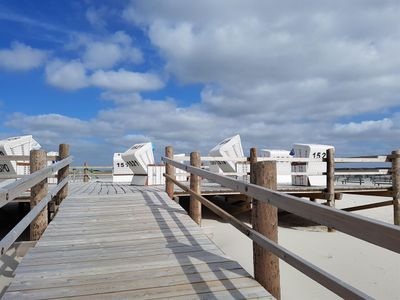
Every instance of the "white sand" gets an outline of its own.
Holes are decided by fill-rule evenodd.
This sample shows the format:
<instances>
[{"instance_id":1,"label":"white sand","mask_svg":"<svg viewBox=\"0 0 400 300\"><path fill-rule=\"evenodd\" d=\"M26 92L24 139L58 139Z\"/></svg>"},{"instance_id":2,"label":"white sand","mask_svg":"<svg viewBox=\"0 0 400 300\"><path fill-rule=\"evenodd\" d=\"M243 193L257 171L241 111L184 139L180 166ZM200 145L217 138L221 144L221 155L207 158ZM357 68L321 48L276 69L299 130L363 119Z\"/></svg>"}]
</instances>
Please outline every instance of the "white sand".
<instances>
[{"instance_id":1,"label":"white sand","mask_svg":"<svg viewBox=\"0 0 400 300\"><path fill-rule=\"evenodd\" d=\"M400 256L397 254L339 232L329 233L325 231L321 231L321 227L302 227L290 228L279 226L279 243L288 249L348 283L356 287L377 299L399 299L400 279ZM219 247L228 255L239 262L249 273L253 274L252 257L252 241L229 224L216 220L214 215L208 212L203 220L203 226L212 228L212 238ZM282 261L280 265L281 275L281 290L283 299L339 299L336 295L331 292ZM337 208L345 207L389 200L389 198L345 195L343 200L337 201ZM389 223L393 223L392 206L361 211L357 213Z\"/></svg>"}]
</instances>

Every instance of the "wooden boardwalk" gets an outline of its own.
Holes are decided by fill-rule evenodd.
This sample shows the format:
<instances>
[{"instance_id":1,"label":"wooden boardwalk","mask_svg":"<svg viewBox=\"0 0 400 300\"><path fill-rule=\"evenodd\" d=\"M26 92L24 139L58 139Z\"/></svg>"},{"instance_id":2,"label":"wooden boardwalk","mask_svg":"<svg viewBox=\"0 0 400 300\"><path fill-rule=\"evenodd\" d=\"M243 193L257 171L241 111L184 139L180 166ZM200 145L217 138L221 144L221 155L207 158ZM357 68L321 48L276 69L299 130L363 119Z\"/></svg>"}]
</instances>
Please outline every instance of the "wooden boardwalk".
<instances>
[{"instance_id":1,"label":"wooden boardwalk","mask_svg":"<svg viewBox=\"0 0 400 300\"><path fill-rule=\"evenodd\" d=\"M81 183L74 183L70 184L72 193L79 195L91 194L96 195L126 194L135 193L143 188L139 186L134 186L124 183L117 184L110 182L98 182L92 181L85 185ZM392 195L391 187L383 185L382 186L364 185L349 184L347 185L339 184L335 186L335 192L340 193L350 193L363 195L390 196ZM278 191L296 195L300 197L304 195L320 194L326 191L326 186L304 186L282 185L278 185ZM235 195L240 193L231 189L224 187L217 183L208 182L204 180L201 185L201 194L205 196L210 195ZM165 190L165 185L155 185L146 187L147 191L162 192ZM174 189L174 195L179 196L188 196L189 194L177 186L175 184ZM189 186L189 182L184 182L185 185Z\"/></svg>"},{"instance_id":2,"label":"wooden boardwalk","mask_svg":"<svg viewBox=\"0 0 400 300\"><path fill-rule=\"evenodd\" d=\"M15 277L2 299L67 299L71 298L94 299L162 299L166 298L181 299L233 299L272 298L238 263L228 258L202 231L180 206L168 198L166 194L150 187L137 187L108 184L75 184L70 187L71 195L64 200L57 215L47 228L39 242L29 251L15 271Z\"/></svg>"}]
</instances>

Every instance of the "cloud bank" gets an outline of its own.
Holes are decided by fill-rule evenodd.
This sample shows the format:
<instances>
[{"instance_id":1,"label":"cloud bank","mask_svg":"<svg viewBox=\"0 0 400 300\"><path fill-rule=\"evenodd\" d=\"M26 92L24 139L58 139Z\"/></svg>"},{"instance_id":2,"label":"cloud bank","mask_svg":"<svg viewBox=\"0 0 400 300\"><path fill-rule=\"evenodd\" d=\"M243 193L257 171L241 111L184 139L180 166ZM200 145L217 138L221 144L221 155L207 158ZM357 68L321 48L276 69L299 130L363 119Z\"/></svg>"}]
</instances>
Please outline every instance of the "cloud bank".
<instances>
[{"instance_id":1,"label":"cloud bank","mask_svg":"<svg viewBox=\"0 0 400 300\"><path fill-rule=\"evenodd\" d=\"M334 144L341 154L364 154L385 153L400 147L399 140L392 137L400 134L399 116L400 106L400 29L397 25L400 6L396 1L337 1L328 3L311 1L286 1L281 3L261 1L159 1L131 1L119 13L128 26L143 33L161 62L157 70L148 62L149 50L141 47L127 29L101 35L75 34L67 46L77 57L73 59L53 57L46 63L45 72L47 83L58 88L72 90L95 87L101 90L101 98L112 101L113 106L103 110L90 120L70 119L64 116L48 115L33 116L16 114L7 124L10 128L36 133L48 141L63 137L63 129L51 124L62 118L72 140L79 149L96 149L97 144L108 151L107 158L114 151L121 151L138 141L153 140L159 155L166 144L173 144L178 152L201 151L205 153L217 142L227 136L240 133L246 147L252 146L289 149L294 142ZM143 92L165 89L167 95L171 79L182 85L193 84L201 86L199 100L194 102L184 98L154 97L143 96ZM107 28L107 8L89 8L86 14L88 21L98 30Z\"/></svg>"}]
</instances>

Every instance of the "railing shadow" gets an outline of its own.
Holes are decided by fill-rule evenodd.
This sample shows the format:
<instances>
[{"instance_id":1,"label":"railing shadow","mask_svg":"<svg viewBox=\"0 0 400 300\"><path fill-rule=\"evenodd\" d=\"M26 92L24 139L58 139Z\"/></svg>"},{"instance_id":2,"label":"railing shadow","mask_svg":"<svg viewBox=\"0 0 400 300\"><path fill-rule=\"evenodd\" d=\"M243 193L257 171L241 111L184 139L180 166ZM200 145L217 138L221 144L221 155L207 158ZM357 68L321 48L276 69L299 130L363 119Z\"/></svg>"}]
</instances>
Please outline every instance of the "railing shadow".
<instances>
[{"instance_id":1,"label":"railing shadow","mask_svg":"<svg viewBox=\"0 0 400 300\"><path fill-rule=\"evenodd\" d=\"M9 249L7 253L0 257L0 276L2 277L13 278L14 272L18 266L19 262L16 258L16 250L13 246L13 248ZM0 288L0 298L3 296L7 289L9 285L9 284L6 285Z\"/></svg>"},{"instance_id":2,"label":"railing shadow","mask_svg":"<svg viewBox=\"0 0 400 300\"><path fill-rule=\"evenodd\" d=\"M237 274L244 275L235 271L235 269L224 269L222 266L217 268L211 268L210 263L203 259L204 254L216 260L225 259L228 261L228 259L215 253L203 249L202 245L198 243L190 231L186 229L185 225L176 214L176 210L166 204L167 205L160 205L154 201L154 197L161 203L172 200L162 197L159 192L152 192L147 191L142 192L144 199L156 209L151 209L155 219L164 235L168 237L166 247L171 249L177 260L181 265L190 258L194 258L205 262L208 266L210 271L214 273L216 277L211 281L220 281L233 298L245 298L245 296L238 291L236 287L228 277L223 277L223 279L219 279L218 277L223 271L236 272ZM166 211L177 226L187 238L191 245L179 242L177 238L174 237L173 231L163 217L159 209L162 209ZM196 284L202 282L207 286L207 281L203 279L199 271L199 281L190 283L195 291L200 294L205 293L209 293L208 299L218 299L213 295L213 291L208 287L205 291L204 287L198 288ZM177 244L183 246L191 246L201 248L202 252L186 252L184 256L180 252L179 255L175 255L174 250ZM188 279L190 279L188 274L184 272ZM192 266L196 271L196 264Z\"/></svg>"}]
</instances>

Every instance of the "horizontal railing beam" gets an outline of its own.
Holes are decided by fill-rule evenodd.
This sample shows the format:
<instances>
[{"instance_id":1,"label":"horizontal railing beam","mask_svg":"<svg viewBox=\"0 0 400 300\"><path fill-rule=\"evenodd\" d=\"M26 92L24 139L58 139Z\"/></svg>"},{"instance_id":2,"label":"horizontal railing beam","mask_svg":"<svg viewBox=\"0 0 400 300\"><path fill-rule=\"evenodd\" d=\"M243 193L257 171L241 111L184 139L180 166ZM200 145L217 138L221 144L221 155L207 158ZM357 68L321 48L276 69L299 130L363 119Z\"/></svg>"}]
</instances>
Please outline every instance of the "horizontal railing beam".
<instances>
[{"instance_id":1,"label":"horizontal railing beam","mask_svg":"<svg viewBox=\"0 0 400 300\"><path fill-rule=\"evenodd\" d=\"M0 255L6 254L6 252L23 232L46 206L69 181L69 177L66 177L56 186L52 188L48 194L33 208L30 211L9 233L0 241ZM38 172L33 173L37 174Z\"/></svg>"},{"instance_id":2,"label":"horizontal railing beam","mask_svg":"<svg viewBox=\"0 0 400 300\"><path fill-rule=\"evenodd\" d=\"M342 157L344 158L336 157L335 159L335 163L383 163L391 161L391 155L383 155L381 156L376 156L354 157ZM264 161L291 162L305 162L303 163L312 162L325 162L327 159L319 158L313 158L291 157L283 158L267 157L257 157L257 162ZM247 162L250 160L246 157L235 158L223 157L218 157L202 156L201 159L202 162L216 162L220 161L233 162ZM175 156L174 159L181 162L190 161L190 156Z\"/></svg>"},{"instance_id":3,"label":"horizontal railing beam","mask_svg":"<svg viewBox=\"0 0 400 300\"><path fill-rule=\"evenodd\" d=\"M234 217L207 199L176 180L171 175L164 174L165 177L173 182L179 187L201 202L205 206L226 221L227 221L244 234L254 241L260 246L269 251L301 272L333 292L345 299L371 299L373 298L359 290L344 282L338 278L328 273L285 248L267 238L241 221Z\"/></svg>"},{"instance_id":4,"label":"horizontal railing beam","mask_svg":"<svg viewBox=\"0 0 400 300\"><path fill-rule=\"evenodd\" d=\"M305 158L296 157L282 158L261 157L257 157L257 161L269 161L290 162L320 162L324 161L323 159ZM229 162L248 162L248 158L246 157L235 158L221 157L214 157L204 156L200 158L202 162L207 162L205 161L212 162L224 161ZM188 156L176 156L173 158L177 161L190 161L190 157Z\"/></svg>"},{"instance_id":5,"label":"horizontal railing beam","mask_svg":"<svg viewBox=\"0 0 400 300\"><path fill-rule=\"evenodd\" d=\"M112 166L70 166L71 169L111 169L114 167Z\"/></svg>"},{"instance_id":6,"label":"horizontal railing beam","mask_svg":"<svg viewBox=\"0 0 400 300\"><path fill-rule=\"evenodd\" d=\"M389 170L368 171L354 171L350 170L348 171L335 171L335 176L338 175L342 175L340 176L347 175L387 175L391 174L391 171Z\"/></svg>"},{"instance_id":7,"label":"horizontal railing beam","mask_svg":"<svg viewBox=\"0 0 400 300\"><path fill-rule=\"evenodd\" d=\"M344 208L341 209L344 211L348 211L348 212L352 211L356 211L375 208L386 206L393 205L393 201L392 200L388 200L388 201L381 202L368 204L356 206Z\"/></svg>"},{"instance_id":8,"label":"horizontal railing beam","mask_svg":"<svg viewBox=\"0 0 400 300\"><path fill-rule=\"evenodd\" d=\"M9 184L1 188L0 189L0 207L1 207L10 202L21 194L40 182L49 177L53 175L53 173L68 165L72 162L73 158L71 156L60 161L50 165L34 173L25 176L20 179Z\"/></svg>"},{"instance_id":9,"label":"horizontal railing beam","mask_svg":"<svg viewBox=\"0 0 400 300\"><path fill-rule=\"evenodd\" d=\"M361 216L342 211L289 195L252 184L246 183L235 179L220 175L198 168L183 164L173 160L163 157L163 161L181 169L217 183L240 193L275 206L281 209L292 213L317 223L322 224L353 236L398 253L400 253L400 229L396 226Z\"/></svg>"},{"instance_id":10,"label":"horizontal railing beam","mask_svg":"<svg viewBox=\"0 0 400 300\"><path fill-rule=\"evenodd\" d=\"M353 157L335 158L335 163L380 163L389 162L391 161L391 157L389 156L367 156L365 157Z\"/></svg>"},{"instance_id":11,"label":"horizontal railing beam","mask_svg":"<svg viewBox=\"0 0 400 300\"><path fill-rule=\"evenodd\" d=\"M30 161L30 156L28 155L1 155L0 157L0 161L6 160L7 161ZM54 156L47 156L47 160L50 161L55 161L59 158L58 157L53 155Z\"/></svg>"}]
</instances>

